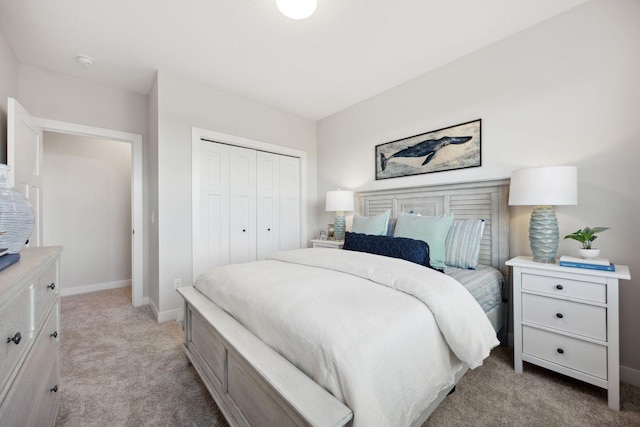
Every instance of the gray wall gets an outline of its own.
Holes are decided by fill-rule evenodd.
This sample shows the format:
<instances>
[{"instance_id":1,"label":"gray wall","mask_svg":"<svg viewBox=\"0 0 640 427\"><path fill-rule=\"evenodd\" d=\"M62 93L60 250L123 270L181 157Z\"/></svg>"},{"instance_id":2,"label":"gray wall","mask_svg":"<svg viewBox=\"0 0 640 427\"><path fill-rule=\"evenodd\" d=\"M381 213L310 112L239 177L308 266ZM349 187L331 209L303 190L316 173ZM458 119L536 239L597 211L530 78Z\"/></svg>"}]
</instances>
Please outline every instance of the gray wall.
<instances>
[{"instance_id":1,"label":"gray wall","mask_svg":"<svg viewBox=\"0 0 640 427\"><path fill-rule=\"evenodd\" d=\"M43 155L43 245L59 245L64 247L64 260L61 264L61 293L65 295L131 285L131 144L52 132L44 132Z\"/></svg>"},{"instance_id":2,"label":"gray wall","mask_svg":"<svg viewBox=\"0 0 640 427\"><path fill-rule=\"evenodd\" d=\"M637 255L640 251L640 228L637 224L640 210L640 193L636 188L640 178L637 160L640 155L640 79L640 2L633 0L594 0L567 12L318 122L318 193L339 187L351 189L377 189L494 178L509 177L512 170L529 166L570 164L577 166L579 175L579 205L557 207L561 236L588 225L613 227L597 240L603 255L617 263L630 265L632 280L621 282L621 363L626 367L622 377L640 383L640 344L636 329L640 322L640 272L637 268ZM471 120L482 118L482 167L402 178L374 181L374 147L378 144ZM529 207L511 208L511 255L530 254L528 243ZM560 241L559 254L576 254L577 244L573 241ZM318 216L326 223L331 217L319 207Z\"/></svg>"},{"instance_id":3,"label":"gray wall","mask_svg":"<svg viewBox=\"0 0 640 427\"><path fill-rule=\"evenodd\" d=\"M151 141L152 146L157 144L158 167L157 200L159 299L153 302L160 314L159 318L170 317L181 308L181 298L173 289L173 278L182 278L185 284L192 282L191 237L191 187L192 183L191 166L192 127L200 128L306 151L308 160L308 177L307 194L309 205L316 206L316 122L228 93L222 90L209 87L160 71L157 78L158 120L158 141ZM310 224L315 224L315 208L311 208ZM153 193L149 198L153 207L156 203Z\"/></svg>"},{"instance_id":4,"label":"gray wall","mask_svg":"<svg viewBox=\"0 0 640 427\"><path fill-rule=\"evenodd\" d=\"M7 131L7 97L11 97L16 98L18 93L18 62L11 48L8 44L4 35L0 28L0 163L6 163L7 157L6 149Z\"/></svg>"}]
</instances>

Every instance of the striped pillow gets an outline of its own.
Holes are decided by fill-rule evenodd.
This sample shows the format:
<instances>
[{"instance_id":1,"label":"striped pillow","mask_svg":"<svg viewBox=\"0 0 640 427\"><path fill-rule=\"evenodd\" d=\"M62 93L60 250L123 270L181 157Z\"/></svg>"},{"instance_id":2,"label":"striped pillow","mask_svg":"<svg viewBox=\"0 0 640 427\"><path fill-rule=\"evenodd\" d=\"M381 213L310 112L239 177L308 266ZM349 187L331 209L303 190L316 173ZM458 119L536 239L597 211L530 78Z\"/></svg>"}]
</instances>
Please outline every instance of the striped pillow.
<instances>
[{"instance_id":1,"label":"striped pillow","mask_svg":"<svg viewBox=\"0 0 640 427\"><path fill-rule=\"evenodd\" d=\"M475 269L478 264L480 248L485 223L483 219L476 220L472 219L455 219L452 224L448 232L445 242L445 265L452 267L456 267L466 269Z\"/></svg>"}]
</instances>

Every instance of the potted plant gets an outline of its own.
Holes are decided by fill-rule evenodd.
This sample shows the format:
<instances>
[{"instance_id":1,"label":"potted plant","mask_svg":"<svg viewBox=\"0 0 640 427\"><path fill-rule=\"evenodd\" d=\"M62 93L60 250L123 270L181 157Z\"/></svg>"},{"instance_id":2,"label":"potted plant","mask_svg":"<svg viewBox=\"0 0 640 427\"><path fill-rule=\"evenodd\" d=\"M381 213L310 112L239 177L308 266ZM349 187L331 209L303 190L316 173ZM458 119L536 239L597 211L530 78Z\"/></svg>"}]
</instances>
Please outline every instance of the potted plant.
<instances>
[{"instance_id":1,"label":"potted plant","mask_svg":"<svg viewBox=\"0 0 640 427\"><path fill-rule=\"evenodd\" d=\"M597 238L596 234L603 232L609 229L609 227L585 227L585 228L572 233L565 236L564 239L573 239L580 242L583 246L579 250L580 255L584 258L596 258L599 254L599 249L595 248L592 248L592 242Z\"/></svg>"}]
</instances>

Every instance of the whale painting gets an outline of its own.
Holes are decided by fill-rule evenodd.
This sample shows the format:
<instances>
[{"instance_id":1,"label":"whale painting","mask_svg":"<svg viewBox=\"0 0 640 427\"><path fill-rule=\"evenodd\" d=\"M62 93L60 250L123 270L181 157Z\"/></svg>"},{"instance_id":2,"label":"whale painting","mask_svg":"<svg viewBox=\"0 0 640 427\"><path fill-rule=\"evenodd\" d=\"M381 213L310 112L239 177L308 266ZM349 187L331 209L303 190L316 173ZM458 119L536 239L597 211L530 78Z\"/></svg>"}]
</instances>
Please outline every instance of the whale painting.
<instances>
[{"instance_id":1,"label":"whale painting","mask_svg":"<svg viewBox=\"0 0 640 427\"><path fill-rule=\"evenodd\" d=\"M382 179L435 172L481 166L480 146L481 142L481 119L401 139L376 146L376 179Z\"/></svg>"}]
</instances>

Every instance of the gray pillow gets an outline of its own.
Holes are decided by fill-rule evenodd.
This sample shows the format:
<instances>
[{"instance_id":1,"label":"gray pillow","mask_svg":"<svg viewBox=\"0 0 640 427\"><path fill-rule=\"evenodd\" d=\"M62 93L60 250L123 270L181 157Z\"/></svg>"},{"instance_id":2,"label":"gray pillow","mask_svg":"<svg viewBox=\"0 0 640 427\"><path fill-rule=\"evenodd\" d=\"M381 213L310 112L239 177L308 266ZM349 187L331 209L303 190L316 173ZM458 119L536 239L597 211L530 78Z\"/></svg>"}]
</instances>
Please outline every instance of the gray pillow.
<instances>
[{"instance_id":1,"label":"gray pillow","mask_svg":"<svg viewBox=\"0 0 640 427\"><path fill-rule=\"evenodd\" d=\"M447 235L445 243L445 264L448 266L466 269L475 269L478 264L480 248L485 222L483 219L455 219L452 224Z\"/></svg>"}]
</instances>

